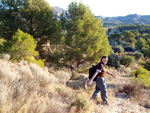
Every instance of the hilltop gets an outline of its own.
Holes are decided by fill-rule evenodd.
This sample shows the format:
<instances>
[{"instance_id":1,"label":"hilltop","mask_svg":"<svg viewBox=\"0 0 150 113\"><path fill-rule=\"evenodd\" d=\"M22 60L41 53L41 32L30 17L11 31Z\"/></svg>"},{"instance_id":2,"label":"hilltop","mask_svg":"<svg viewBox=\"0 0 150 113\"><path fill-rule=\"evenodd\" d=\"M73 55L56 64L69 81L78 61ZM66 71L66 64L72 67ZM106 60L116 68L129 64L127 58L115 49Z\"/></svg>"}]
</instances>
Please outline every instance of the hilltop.
<instances>
[{"instance_id":1,"label":"hilltop","mask_svg":"<svg viewBox=\"0 0 150 113\"><path fill-rule=\"evenodd\" d=\"M96 85L87 86L86 81L87 83L87 74L79 73L75 75L74 79L70 80L71 76L70 72L66 70L60 70L54 71L53 69L43 68L43 69L32 63L28 65L26 61L22 61L19 63L14 63L0 59L0 82L1 80L0 87L0 112L3 113L18 113L16 112L22 113L26 112L27 113L33 112L34 113L38 112L39 113L74 113L78 112L87 113L130 113L146 113L150 112L150 106L149 102L150 98L150 91L145 89L136 89L135 85L131 83L130 68L121 67L120 69L116 70L110 68L109 70L117 75L117 80L110 77L105 78L107 82L108 94L109 106L102 105L100 95L95 102L90 101L90 98L95 88L93 87ZM126 85L129 87L125 90ZM129 95L133 93L132 97ZM134 89L131 87L134 86Z\"/></svg>"}]
</instances>

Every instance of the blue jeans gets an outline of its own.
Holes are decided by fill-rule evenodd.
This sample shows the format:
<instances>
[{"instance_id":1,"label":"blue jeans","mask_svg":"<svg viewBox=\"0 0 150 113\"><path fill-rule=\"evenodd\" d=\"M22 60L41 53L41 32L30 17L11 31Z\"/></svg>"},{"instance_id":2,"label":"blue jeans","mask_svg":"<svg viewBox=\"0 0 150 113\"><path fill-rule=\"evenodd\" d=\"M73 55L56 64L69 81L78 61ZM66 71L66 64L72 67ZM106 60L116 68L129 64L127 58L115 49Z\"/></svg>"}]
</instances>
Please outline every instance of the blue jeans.
<instances>
[{"instance_id":1,"label":"blue jeans","mask_svg":"<svg viewBox=\"0 0 150 113\"><path fill-rule=\"evenodd\" d=\"M104 78L98 78L97 76L96 83L96 87L94 92L92 96L93 101L101 91L101 97L103 101L103 102L107 102L107 90L105 80Z\"/></svg>"}]
</instances>

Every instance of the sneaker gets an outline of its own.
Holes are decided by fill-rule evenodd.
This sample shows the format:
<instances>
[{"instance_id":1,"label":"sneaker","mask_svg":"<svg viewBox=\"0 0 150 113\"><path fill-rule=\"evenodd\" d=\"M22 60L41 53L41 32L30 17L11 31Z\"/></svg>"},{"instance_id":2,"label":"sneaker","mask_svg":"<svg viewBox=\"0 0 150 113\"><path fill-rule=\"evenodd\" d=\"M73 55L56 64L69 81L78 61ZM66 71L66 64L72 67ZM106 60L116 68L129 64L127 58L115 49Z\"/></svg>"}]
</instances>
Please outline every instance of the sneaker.
<instances>
[{"instance_id":1,"label":"sneaker","mask_svg":"<svg viewBox=\"0 0 150 113\"><path fill-rule=\"evenodd\" d=\"M109 103L107 102L103 102L103 105L109 105Z\"/></svg>"}]
</instances>

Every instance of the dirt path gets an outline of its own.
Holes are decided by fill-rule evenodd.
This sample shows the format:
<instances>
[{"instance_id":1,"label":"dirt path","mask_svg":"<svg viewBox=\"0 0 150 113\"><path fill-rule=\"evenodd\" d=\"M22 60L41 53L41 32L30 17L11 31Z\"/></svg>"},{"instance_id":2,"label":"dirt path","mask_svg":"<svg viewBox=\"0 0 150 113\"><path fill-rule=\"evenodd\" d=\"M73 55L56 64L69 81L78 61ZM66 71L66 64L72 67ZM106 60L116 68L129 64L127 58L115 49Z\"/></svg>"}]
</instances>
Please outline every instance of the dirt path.
<instances>
[{"instance_id":1,"label":"dirt path","mask_svg":"<svg viewBox=\"0 0 150 113\"><path fill-rule=\"evenodd\" d=\"M95 113L99 113L99 111L101 111L100 113L150 113L150 110L143 108L145 107L140 106L136 103L135 102L131 102L130 99L116 98L114 100L110 102L108 106L100 105L99 104L97 108L98 108L97 112L96 110Z\"/></svg>"},{"instance_id":2,"label":"dirt path","mask_svg":"<svg viewBox=\"0 0 150 113\"><path fill-rule=\"evenodd\" d=\"M150 109L147 109L142 106L139 105L138 102L134 101L130 98L129 97L128 95L124 93L120 93L117 91L117 87L121 85L124 85L130 83L131 79L131 77L129 76L117 76L117 78L115 79L111 79L110 82L107 82L108 97L109 105L103 105L100 103L101 104L95 103L96 108L95 113L150 113ZM106 78L109 79L111 78Z\"/></svg>"}]
</instances>

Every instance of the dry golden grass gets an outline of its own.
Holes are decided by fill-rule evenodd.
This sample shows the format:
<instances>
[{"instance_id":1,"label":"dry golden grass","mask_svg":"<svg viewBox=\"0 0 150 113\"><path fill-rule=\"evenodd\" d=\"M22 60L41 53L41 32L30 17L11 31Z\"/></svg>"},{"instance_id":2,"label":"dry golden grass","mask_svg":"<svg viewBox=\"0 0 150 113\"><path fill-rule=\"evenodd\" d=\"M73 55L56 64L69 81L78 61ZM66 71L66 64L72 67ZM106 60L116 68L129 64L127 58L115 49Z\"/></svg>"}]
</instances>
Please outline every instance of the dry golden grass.
<instances>
[{"instance_id":1,"label":"dry golden grass","mask_svg":"<svg viewBox=\"0 0 150 113\"><path fill-rule=\"evenodd\" d=\"M91 97L85 98L84 98L87 104L79 109L78 104L72 107L70 107L71 103L73 103L73 100L80 100L78 94L82 94L82 93L72 89L72 88L66 86L65 84L70 78L70 74L63 71L56 71L55 73L51 74L49 73L47 68L43 69L36 65L37 64L32 64L32 63L28 65L27 62L23 61L19 63L12 63L8 61L6 61L0 60L0 112L3 113L61 113L74 112L79 111L84 113L90 110L91 112L91 110L89 99ZM87 94L83 92L86 97L87 97ZM77 108L74 111L73 108ZM83 82L80 83L83 84Z\"/></svg>"},{"instance_id":2,"label":"dry golden grass","mask_svg":"<svg viewBox=\"0 0 150 113\"><path fill-rule=\"evenodd\" d=\"M13 63L6 61L0 60L0 109L1 113L18 113L16 112L23 113L32 113L30 112L37 113L41 113L48 112L50 109L52 112L52 109L59 112L60 110L66 112L64 108L65 104L58 100L58 98L55 99L54 97L51 99L48 94L50 94L50 93L55 95L55 91L54 86L57 82L58 84L58 79L53 75L43 69L39 67L35 64L31 64L27 65L28 64L24 61L19 63ZM59 109L56 109L56 103Z\"/></svg>"},{"instance_id":3,"label":"dry golden grass","mask_svg":"<svg viewBox=\"0 0 150 113\"><path fill-rule=\"evenodd\" d=\"M71 76L70 72L60 70L54 71L49 69L45 67L44 70L35 64L27 64L27 62L23 61L19 63L13 63L5 60L5 61L0 59L0 113L109 113L112 107L117 106L121 104L123 106L122 102L127 103L123 100L118 103L117 104L115 94L117 85L121 84L123 79L124 83L130 79L126 79L122 77L129 74L129 73L127 68L121 67L121 69L125 71L110 69L108 70L112 72L118 76L121 74L124 76L120 76L119 81L109 76L106 77L106 83L112 87L108 87L108 101L113 105L109 107L106 107L101 104L102 102L100 94L94 103L90 99L95 89L95 84L88 86L87 83L87 78L86 80L87 75L79 76L80 79L76 80L69 80ZM147 95L141 95L145 96L139 103L141 106L149 108L149 101L145 101L150 98L147 92ZM118 110L116 107L113 111Z\"/></svg>"},{"instance_id":4,"label":"dry golden grass","mask_svg":"<svg viewBox=\"0 0 150 113\"><path fill-rule=\"evenodd\" d=\"M119 92L123 92L126 93L131 99L132 97L139 98L140 97L140 93L142 88L141 89L140 85L136 84L132 82L130 84L126 84L121 87L117 90L119 90Z\"/></svg>"},{"instance_id":5,"label":"dry golden grass","mask_svg":"<svg viewBox=\"0 0 150 113\"><path fill-rule=\"evenodd\" d=\"M55 91L57 96L68 102L75 98L77 94L76 93L72 88L68 87L64 86L66 85L58 84L60 85L55 85Z\"/></svg>"},{"instance_id":6,"label":"dry golden grass","mask_svg":"<svg viewBox=\"0 0 150 113\"><path fill-rule=\"evenodd\" d=\"M68 81L69 81L70 77L71 77L71 73L68 73L64 71L59 70L55 72L54 73L54 74L57 79L58 77L59 83L64 84Z\"/></svg>"},{"instance_id":7,"label":"dry golden grass","mask_svg":"<svg viewBox=\"0 0 150 113\"><path fill-rule=\"evenodd\" d=\"M86 88L86 80L87 82L86 78L85 80L80 81L82 80L72 80L74 81L71 80L66 83L66 86L70 87L74 89L79 89Z\"/></svg>"},{"instance_id":8,"label":"dry golden grass","mask_svg":"<svg viewBox=\"0 0 150 113\"><path fill-rule=\"evenodd\" d=\"M3 53L1 57L3 60L8 61L10 59L10 55L6 53Z\"/></svg>"}]
</instances>

